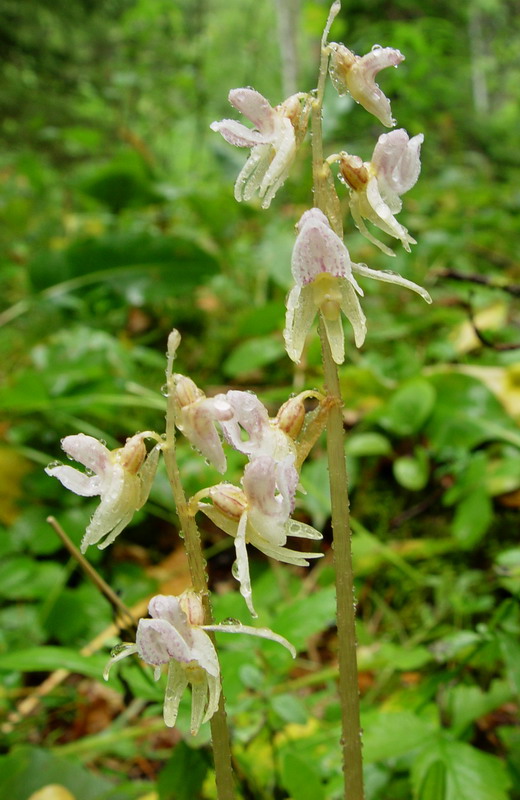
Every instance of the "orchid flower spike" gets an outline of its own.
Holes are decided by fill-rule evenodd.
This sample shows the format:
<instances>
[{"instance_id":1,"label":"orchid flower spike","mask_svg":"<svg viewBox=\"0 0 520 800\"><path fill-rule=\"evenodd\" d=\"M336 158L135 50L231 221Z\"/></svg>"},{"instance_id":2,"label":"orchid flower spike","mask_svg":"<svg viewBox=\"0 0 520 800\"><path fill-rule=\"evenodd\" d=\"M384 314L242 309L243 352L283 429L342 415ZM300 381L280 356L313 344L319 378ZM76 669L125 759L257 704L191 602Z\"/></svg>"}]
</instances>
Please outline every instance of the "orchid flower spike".
<instances>
[{"instance_id":1,"label":"orchid flower spike","mask_svg":"<svg viewBox=\"0 0 520 800\"><path fill-rule=\"evenodd\" d=\"M294 459L291 455L278 463L268 456L258 456L246 466L242 482L242 489L228 483L222 483L200 492L193 498L198 504L198 508L221 529L235 539L236 559L233 572L240 585L240 591L252 615L257 617L253 604L246 543L251 544L266 555L282 562L302 566L309 566L308 559L319 558L322 554L295 551L285 547L288 536L311 539L322 539L322 534L310 526L290 519L298 475L294 467ZM197 502L201 497L210 497L212 504Z\"/></svg>"},{"instance_id":2,"label":"orchid flower spike","mask_svg":"<svg viewBox=\"0 0 520 800\"><path fill-rule=\"evenodd\" d=\"M364 294L352 275L353 265L346 247L343 242L332 230L326 216L316 207L304 213L297 226L298 234L292 254L292 271L296 284L288 295L286 322L284 336L288 355L295 362L299 362L307 334L318 311L321 313L334 361L339 364L343 363L345 354L341 311L345 314L353 326L356 344L359 348L363 344L366 333L366 321L357 296Z\"/></svg>"},{"instance_id":3,"label":"orchid flower spike","mask_svg":"<svg viewBox=\"0 0 520 800\"><path fill-rule=\"evenodd\" d=\"M420 170L420 148L424 138L422 133L410 138L403 128L380 136L374 150L371 162L362 162L358 156L351 156L344 152L339 154L340 177L350 189L350 209L355 223L360 232L387 255L395 256L394 252L371 234L363 220L367 219L382 231L399 240L409 253L411 244L417 243L409 234L407 229L396 221L395 216L402 208L401 196L414 186L418 178Z\"/></svg>"},{"instance_id":4,"label":"orchid flower spike","mask_svg":"<svg viewBox=\"0 0 520 800\"><path fill-rule=\"evenodd\" d=\"M250 156L237 178L235 185L235 197L237 201L249 201L257 191L262 201L262 208L268 208L273 198L286 179L295 156L298 145L305 134L310 108L307 94L294 94L274 109L261 94L250 88L240 88L229 91L229 102L255 125L253 130L235 120L227 119L210 124L211 129L221 133L225 140L236 146L251 148Z\"/></svg>"},{"instance_id":5,"label":"orchid flower spike","mask_svg":"<svg viewBox=\"0 0 520 800\"><path fill-rule=\"evenodd\" d=\"M295 362L299 362L307 334L317 312L321 312L323 323L334 361L338 364L343 363L345 355L344 336L341 319L341 311L346 315L353 327L356 346L360 347L364 341L366 333L366 320L356 294L364 295L352 273L405 287L421 295L426 302L431 303L431 297L425 289L395 273L370 269L366 265L352 262L346 247L340 238L333 232L325 215L319 209L315 208L304 213L297 227L299 232L292 254L292 270L296 285L289 294L287 301L286 325L284 335L288 355Z\"/></svg>"},{"instance_id":6,"label":"orchid flower spike","mask_svg":"<svg viewBox=\"0 0 520 800\"><path fill-rule=\"evenodd\" d=\"M209 399L196 385L189 377L174 373L173 378L175 389L176 426L202 454L219 472L224 473L227 467L226 459L221 442L214 423L227 421L232 419L234 412L232 407L226 399L225 395L221 394Z\"/></svg>"},{"instance_id":7,"label":"orchid flower spike","mask_svg":"<svg viewBox=\"0 0 520 800\"><path fill-rule=\"evenodd\" d=\"M329 74L336 89L340 95L349 93L355 101L361 105L387 127L393 127L396 123L392 117L390 102L381 90L375 81L375 77L380 70L390 66L396 67L405 59L400 51L389 47L385 48L375 44L370 53L361 57L356 55L342 44L332 43L329 46L331 54L329 65Z\"/></svg>"},{"instance_id":8,"label":"orchid flower spike","mask_svg":"<svg viewBox=\"0 0 520 800\"><path fill-rule=\"evenodd\" d=\"M163 664L168 664L168 675L163 710L165 724L169 727L175 726L181 697L189 683L192 688L191 733L196 736L202 723L210 720L218 707L221 689L220 670L216 649L206 631L230 633L242 633L275 641L288 649L295 658L296 652L293 646L284 638L265 628L256 628L239 624L204 625L204 611L200 595L191 591L186 591L178 597L159 595L152 598L149 604L149 612L152 619L140 619L135 644L121 645L114 650L103 675L107 681L113 664L134 653L138 654L141 659L155 668L154 676L156 680L160 679Z\"/></svg>"},{"instance_id":9,"label":"orchid flower spike","mask_svg":"<svg viewBox=\"0 0 520 800\"><path fill-rule=\"evenodd\" d=\"M84 465L88 469L86 473L66 465L49 465L44 472L55 477L68 489L81 496L101 496L101 501L87 528L81 544L81 552L85 552L89 545L96 544L102 549L111 544L131 520L135 512L141 508L148 498L157 467L161 444L157 444L148 454L144 442L147 437L159 441L159 435L148 431L130 437L123 447L110 451L103 443L92 437L81 433L65 437L60 444L68 456Z\"/></svg>"}]
</instances>

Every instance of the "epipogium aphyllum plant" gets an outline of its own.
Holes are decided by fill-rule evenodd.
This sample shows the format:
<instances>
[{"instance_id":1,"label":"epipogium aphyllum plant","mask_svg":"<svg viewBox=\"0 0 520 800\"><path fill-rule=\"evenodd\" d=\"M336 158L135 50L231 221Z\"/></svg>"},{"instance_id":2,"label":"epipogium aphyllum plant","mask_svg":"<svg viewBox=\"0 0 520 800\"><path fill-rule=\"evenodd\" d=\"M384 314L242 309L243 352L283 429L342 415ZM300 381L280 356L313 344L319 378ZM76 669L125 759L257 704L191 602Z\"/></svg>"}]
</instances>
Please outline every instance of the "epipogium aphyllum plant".
<instances>
[{"instance_id":1,"label":"epipogium aphyllum plant","mask_svg":"<svg viewBox=\"0 0 520 800\"><path fill-rule=\"evenodd\" d=\"M76 494L100 497L100 504L85 532L81 550L95 543L102 548L112 543L147 500L161 453L164 460L184 538L192 585L178 597L158 595L149 601L149 619L139 620L135 642L116 647L104 675L114 663L134 653L153 668L157 680L167 664L164 710L165 725L175 726L180 699L189 684L192 695L191 731L195 734L206 720L211 726L218 800L234 798L230 743L215 644L215 633L241 633L274 640L296 654L292 644L271 630L238 623L214 623L196 515L200 511L234 540L236 556L233 572L250 615L256 617L248 559L248 545L281 562L304 567L322 554L313 549L306 553L287 545L288 536L318 541L322 533L292 518L302 464L326 424L336 579L339 674L345 799L363 800L362 752L356 656L355 612L343 419L338 367L346 360L342 313L351 323L357 348L365 342L366 320L359 299L364 293L355 276L392 283L418 293L428 304L432 299L424 289L394 273L378 271L352 261L344 241L341 207L336 187L338 179L349 191L348 203L356 228L387 255L395 254L369 230L365 222L400 241L407 252L415 241L396 217L401 209L401 196L414 185L419 175L422 133L411 138L402 128L380 135L369 163L345 151L324 156L322 133L322 110L327 73L339 94L347 93L386 127L394 127L389 101L374 80L379 70L399 64L405 57L394 48L375 45L367 55L357 56L342 44L328 41L330 28L341 6L337 1L332 7L323 33L317 90L295 94L275 108L253 88L232 89L228 100L254 127L227 118L210 126L232 144L251 150L235 184L235 198L245 202L258 195L266 209L287 177L308 127L312 135L313 206L300 217L292 257L294 285L288 296L284 337L289 358L298 363L316 316L321 341L325 392L307 391L289 399L273 419L254 393L232 390L208 398L190 377L173 372L181 335L174 329L168 340L166 430L137 433L120 448L110 452L103 443L81 433L66 437L61 444L68 456L85 465L87 473L64 465L51 465L46 470ZM240 486L224 481L186 498L175 450L176 428L224 476L228 467L224 445L241 453L246 461ZM317 401L313 412L306 411L307 398Z\"/></svg>"}]
</instances>

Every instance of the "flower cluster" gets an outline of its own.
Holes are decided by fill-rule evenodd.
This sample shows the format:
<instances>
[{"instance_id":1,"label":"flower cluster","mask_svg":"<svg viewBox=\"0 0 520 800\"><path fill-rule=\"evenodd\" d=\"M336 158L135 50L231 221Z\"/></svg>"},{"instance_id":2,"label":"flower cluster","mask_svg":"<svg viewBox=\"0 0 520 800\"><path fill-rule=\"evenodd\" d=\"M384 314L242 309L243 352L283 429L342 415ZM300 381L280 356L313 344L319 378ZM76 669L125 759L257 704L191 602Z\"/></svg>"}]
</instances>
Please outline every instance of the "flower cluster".
<instances>
[{"instance_id":1,"label":"flower cluster","mask_svg":"<svg viewBox=\"0 0 520 800\"><path fill-rule=\"evenodd\" d=\"M274 641L286 647L294 658L296 654L294 647L284 638L265 628L255 628L239 624L204 625L204 611L200 595L191 591L186 591L178 597L159 595L150 600L148 609L151 619L141 619L138 625L135 644L121 645L115 648L103 675L107 681L113 664L135 653L144 661L154 667L154 676L157 681L161 676L163 665L168 665L167 682L163 710L165 724L169 727L175 726L181 698L187 686L192 686L191 734L196 735L202 723L208 721L218 708L221 690L220 669L217 654L213 643L207 632L241 633Z\"/></svg>"}]
</instances>

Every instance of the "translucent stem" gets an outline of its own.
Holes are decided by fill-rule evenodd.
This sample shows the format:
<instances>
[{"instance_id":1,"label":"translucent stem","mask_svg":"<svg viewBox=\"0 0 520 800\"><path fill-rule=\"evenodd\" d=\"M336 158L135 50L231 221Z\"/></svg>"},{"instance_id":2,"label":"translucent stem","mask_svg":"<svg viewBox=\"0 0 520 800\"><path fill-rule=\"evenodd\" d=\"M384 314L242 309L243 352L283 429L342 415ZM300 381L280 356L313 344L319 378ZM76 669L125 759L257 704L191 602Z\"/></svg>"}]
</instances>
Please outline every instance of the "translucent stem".
<instances>
[{"instance_id":1,"label":"translucent stem","mask_svg":"<svg viewBox=\"0 0 520 800\"><path fill-rule=\"evenodd\" d=\"M167 388L166 439L163 451L166 468L176 505L177 512L184 537L184 542L193 589L201 595L204 609L205 624L211 625L213 620L206 575L205 562L203 555L200 534L194 517L190 512L182 484L176 456L175 439L175 388L172 374L173 354L170 350L167 373ZM231 758L230 740L223 694L221 690L218 709L210 720L217 792L218 800L234 800L235 794ZM209 636L214 639L213 635L210 631Z\"/></svg>"},{"instance_id":2,"label":"translucent stem","mask_svg":"<svg viewBox=\"0 0 520 800\"><path fill-rule=\"evenodd\" d=\"M338 644L339 652L339 688L342 716L342 741L345 800L363 800L364 797L355 623L355 604L349 511L349 504L342 410L343 406L337 366L333 359L322 318L319 325L325 383L327 394L331 400L327 428L327 443L336 584ZM330 169L323 159L322 128L322 107L329 52L326 40L332 21L339 10L339 3L332 6L322 42L320 69L317 94L312 107L312 139L314 202L328 217L335 232L342 237L341 224L335 214L331 215L330 184Z\"/></svg>"}]
</instances>

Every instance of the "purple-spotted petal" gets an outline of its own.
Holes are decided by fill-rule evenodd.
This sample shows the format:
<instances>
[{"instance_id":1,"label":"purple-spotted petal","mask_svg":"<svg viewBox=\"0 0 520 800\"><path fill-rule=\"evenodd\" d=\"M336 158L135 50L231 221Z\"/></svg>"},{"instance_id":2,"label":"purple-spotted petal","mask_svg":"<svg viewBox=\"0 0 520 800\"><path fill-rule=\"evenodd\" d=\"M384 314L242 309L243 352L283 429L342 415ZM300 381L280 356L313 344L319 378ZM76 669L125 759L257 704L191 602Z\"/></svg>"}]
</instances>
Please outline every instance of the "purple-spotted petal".
<instances>
[{"instance_id":1,"label":"purple-spotted petal","mask_svg":"<svg viewBox=\"0 0 520 800\"><path fill-rule=\"evenodd\" d=\"M174 627L190 647L191 644L191 629L186 614L182 609L178 598L174 596L156 595L150 601L148 607L149 614L154 618L164 620Z\"/></svg>"},{"instance_id":2,"label":"purple-spotted petal","mask_svg":"<svg viewBox=\"0 0 520 800\"><path fill-rule=\"evenodd\" d=\"M201 668L214 677L218 677L220 674L219 662L215 648L208 635L200 627L192 627L192 633L193 639L192 658L198 663Z\"/></svg>"},{"instance_id":3,"label":"purple-spotted petal","mask_svg":"<svg viewBox=\"0 0 520 800\"><path fill-rule=\"evenodd\" d=\"M82 464L88 469L92 470L95 474L102 475L110 463L110 451L99 441L93 437L81 433L68 436L61 440L62 449L72 458Z\"/></svg>"},{"instance_id":4,"label":"purple-spotted petal","mask_svg":"<svg viewBox=\"0 0 520 800\"><path fill-rule=\"evenodd\" d=\"M417 181L421 169L420 156L420 149L424 139L423 134L419 134L410 139L407 133L403 128L380 136L374 150L372 158L372 164L376 171L378 182L382 185L383 193L388 190L400 196L413 187Z\"/></svg>"},{"instance_id":5,"label":"purple-spotted petal","mask_svg":"<svg viewBox=\"0 0 520 800\"><path fill-rule=\"evenodd\" d=\"M221 426L224 436L230 445L240 452L249 455L257 453L271 436L271 430L267 411L259 399L253 393L235 390L229 390L225 396L233 411L233 415L231 419L222 422ZM247 439L243 440L243 433L247 433Z\"/></svg>"},{"instance_id":6,"label":"purple-spotted petal","mask_svg":"<svg viewBox=\"0 0 520 800\"><path fill-rule=\"evenodd\" d=\"M304 213L298 224L298 235L292 252L292 271L295 281L298 285L303 286L313 281L321 274L326 273L334 277L347 277L351 274L350 257L347 249L343 242L332 230L325 215L316 207Z\"/></svg>"},{"instance_id":7,"label":"purple-spotted petal","mask_svg":"<svg viewBox=\"0 0 520 800\"><path fill-rule=\"evenodd\" d=\"M266 135L270 135L274 134L276 113L265 97L255 90L248 88L239 88L230 91L228 97L230 103L239 111L251 121L258 130Z\"/></svg>"},{"instance_id":8,"label":"purple-spotted petal","mask_svg":"<svg viewBox=\"0 0 520 800\"><path fill-rule=\"evenodd\" d=\"M178 631L166 620L158 619L140 619L138 627L136 641L138 652L141 658L148 663L157 666L168 662L172 659L188 664L193 658L193 651Z\"/></svg>"}]
</instances>

